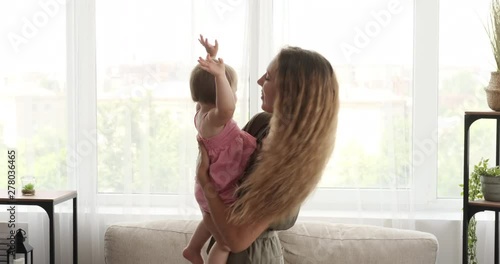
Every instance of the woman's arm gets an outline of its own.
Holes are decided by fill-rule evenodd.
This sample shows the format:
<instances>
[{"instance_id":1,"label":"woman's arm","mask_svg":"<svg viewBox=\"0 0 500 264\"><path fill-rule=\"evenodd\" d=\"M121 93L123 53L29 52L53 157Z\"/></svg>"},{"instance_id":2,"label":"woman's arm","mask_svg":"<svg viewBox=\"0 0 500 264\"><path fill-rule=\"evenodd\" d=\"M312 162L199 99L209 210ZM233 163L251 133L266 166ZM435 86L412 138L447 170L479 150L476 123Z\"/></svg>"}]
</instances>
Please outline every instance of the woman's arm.
<instances>
[{"instance_id":1,"label":"woman's arm","mask_svg":"<svg viewBox=\"0 0 500 264\"><path fill-rule=\"evenodd\" d=\"M219 231L222 236L224 241L231 251L236 253L246 249L267 229L271 222L270 220L263 220L246 225L233 225L227 221L229 212L229 208L223 202L216 191L210 179L208 170L209 164L209 160L208 155L204 147L200 145L200 155L198 160L197 175L197 180L203 188L211 213L209 214L215 226Z\"/></svg>"}]
</instances>

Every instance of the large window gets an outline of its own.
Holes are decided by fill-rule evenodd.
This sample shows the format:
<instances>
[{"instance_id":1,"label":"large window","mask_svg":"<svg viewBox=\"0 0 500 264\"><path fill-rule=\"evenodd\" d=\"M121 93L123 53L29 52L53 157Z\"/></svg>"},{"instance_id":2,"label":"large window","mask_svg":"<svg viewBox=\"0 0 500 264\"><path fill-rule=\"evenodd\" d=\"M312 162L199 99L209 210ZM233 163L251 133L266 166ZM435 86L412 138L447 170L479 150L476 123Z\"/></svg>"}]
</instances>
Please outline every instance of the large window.
<instances>
[{"instance_id":1,"label":"large window","mask_svg":"<svg viewBox=\"0 0 500 264\"><path fill-rule=\"evenodd\" d=\"M58 189L65 188L68 182L66 157L68 129L66 78L66 6L56 1L28 1L0 1L0 136L0 170L2 175L6 175L7 148L17 150L16 163L18 185L22 177L32 175L37 177L37 189ZM0 188L7 189L7 177L0 181Z\"/></svg>"},{"instance_id":2,"label":"large window","mask_svg":"<svg viewBox=\"0 0 500 264\"><path fill-rule=\"evenodd\" d=\"M437 112L425 113L414 110L416 105L426 103L424 97L414 97L419 91L414 83L427 77L414 75L419 62L415 56L415 45L420 39L415 30L421 26L414 21L426 10L415 8L419 2L410 0L302 1L273 0L254 7L255 2L237 1L170 1L108 0L96 2L95 13L96 57L85 62L96 65L96 89L97 121L97 174L96 189L98 193L175 194L192 191L197 150L193 123L194 105L190 97L188 82L190 72L204 51L195 39L201 32L212 40L217 37L221 44L219 56L238 71L238 103L235 118L241 127L257 110L259 89L254 79L283 45L299 46L320 52L333 63L340 85L341 108L336 149L320 184L321 189L409 189L415 181L435 182L435 193L432 198L459 198L462 178L463 126L463 112L467 110L488 110L483 89L489 80L489 72L495 69L485 29L490 1L441 0L434 10L439 16L439 24L425 26L439 28L439 35L435 36L438 55L418 53L439 65L439 82L435 87L425 88L438 92ZM60 189L69 185L68 169L77 166L70 154L73 118L67 109L74 108L75 94L67 91L67 83L75 81L68 74L67 43L78 44L68 23L65 1L26 1L0 1L0 98L0 154L9 146L18 150L18 176L36 175L40 189ZM415 142L415 131L420 130L425 114L436 123L428 126L437 136L422 143L424 150L437 151L435 161L438 167L434 174L414 175L415 155L419 142ZM473 127L471 138L471 162L476 163L482 157L493 159L494 128L492 123L485 121ZM258 73L253 64L257 56L259 67ZM75 60L77 66L83 68L89 66ZM6 181L0 181L0 187L6 187ZM0 170L5 169L5 164L0 161Z\"/></svg>"},{"instance_id":3,"label":"large window","mask_svg":"<svg viewBox=\"0 0 500 264\"><path fill-rule=\"evenodd\" d=\"M205 49L195 40L201 32L209 37L212 44L216 36L221 44L219 56L238 71L239 78L238 93L238 103L235 118L242 127L248 119L248 84L245 80L248 73L242 72L243 46L245 23L245 7L243 3L222 6L215 2L200 3L200 1L96 1L97 66L98 191L102 193L178 193L188 190L182 189L186 182L193 184L195 163L197 155L196 133L193 122L195 107L190 95L189 82L190 72L197 63L197 57L205 55Z\"/></svg>"},{"instance_id":4,"label":"large window","mask_svg":"<svg viewBox=\"0 0 500 264\"><path fill-rule=\"evenodd\" d=\"M411 142L412 94L413 6L412 1L395 1L379 0L377 1L283 1L285 20L274 20L276 33L287 32L285 43L316 50L328 58L335 68L340 86L341 106L335 151L332 159L326 170L320 187L369 188L392 187L405 188L409 185L411 158L410 154ZM278 39L276 45L281 47L283 39Z\"/></svg>"},{"instance_id":5,"label":"large window","mask_svg":"<svg viewBox=\"0 0 500 264\"><path fill-rule=\"evenodd\" d=\"M442 0L440 4L440 40L439 59L440 63L439 74L439 145L438 152L439 156L438 177L438 196L445 198L459 198L461 190L459 184L463 182L463 135L464 125L463 119L464 111L491 111L488 107L484 90L488 83L490 72L496 70L488 37L485 28L488 24L488 14L491 1L476 1L462 0L458 1ZM482 157L491 159L490 165L494 165L495 137L495 129L494 122L486 120L479 120L471 129L470 161L471 165L478 163Z\"/></svg>"}]
</instances>

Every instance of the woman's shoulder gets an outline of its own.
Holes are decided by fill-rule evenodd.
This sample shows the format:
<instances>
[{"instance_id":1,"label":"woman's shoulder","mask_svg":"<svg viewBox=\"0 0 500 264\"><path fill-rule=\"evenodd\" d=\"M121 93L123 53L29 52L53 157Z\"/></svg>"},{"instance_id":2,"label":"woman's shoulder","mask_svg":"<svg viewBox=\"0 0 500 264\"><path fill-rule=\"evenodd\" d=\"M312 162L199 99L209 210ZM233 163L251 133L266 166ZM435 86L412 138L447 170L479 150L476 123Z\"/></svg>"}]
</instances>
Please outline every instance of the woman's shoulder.
<instances>
[{"instance_id":1,"label":"woman's shoulder","mask_svg":"<svg viewBox=\"0 0 500 264\"><path fill-rule=\"evenodd\" d=\"M268 128L270 120L272 116L270 113L265 112L261 112L253 116L250 120L242 129L250 134L255 137L259 134L259 132L263 130Z\"/></svg>"}]
</instances>

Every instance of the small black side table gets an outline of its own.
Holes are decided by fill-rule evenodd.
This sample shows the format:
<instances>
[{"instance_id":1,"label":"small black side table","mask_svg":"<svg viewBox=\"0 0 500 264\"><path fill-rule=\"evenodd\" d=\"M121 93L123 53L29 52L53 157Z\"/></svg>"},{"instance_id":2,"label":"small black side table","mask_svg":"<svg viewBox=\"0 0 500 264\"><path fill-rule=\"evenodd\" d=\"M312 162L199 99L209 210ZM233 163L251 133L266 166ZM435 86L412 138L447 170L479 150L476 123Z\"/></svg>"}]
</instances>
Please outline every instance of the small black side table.
<instances>
[{"instance_id":1,"label":"small black side table","mask_svg":"<svg viewBox=\"0 0 500 264\"><path fill-rule=\"evenodd\" d=\"M7 190L0 190L0 204L9 205L34 205L43 208L46 212L49 218L49 222L50 258L50 264L55 264L55 247L54 206L68 200L73 199L73 263L77 264L78 260L77 253L77 191L39 191L37 190L34 196L23 196L20 191L16 192L16 196L15 199L9 199Z\"/></svg>"},{"instance_id":2,"label":"small black side table","mask_svg":"<svg viewBox=\"0 0 500 264\"><path fill-rule=\"evenodd\" d=\"M499 252L498 248L499 244L499 217L498 212L500 212L500 203L481 200L473 201L469 201L469 139L470 132L469 130L471 126L476 120L483 119L492 119L496 120L496 165L500 165L500 112L495 112L492 111L488 112L465 112L464 141L464 176L463 199L463 223L462 246L463 264L468 264L468 254L467 250L468 246L468 225L471 218L477 213L483 211L494 211L495 213L494 258L496 264L500 264L499 259Z\"/></svg>"}]
</instances>

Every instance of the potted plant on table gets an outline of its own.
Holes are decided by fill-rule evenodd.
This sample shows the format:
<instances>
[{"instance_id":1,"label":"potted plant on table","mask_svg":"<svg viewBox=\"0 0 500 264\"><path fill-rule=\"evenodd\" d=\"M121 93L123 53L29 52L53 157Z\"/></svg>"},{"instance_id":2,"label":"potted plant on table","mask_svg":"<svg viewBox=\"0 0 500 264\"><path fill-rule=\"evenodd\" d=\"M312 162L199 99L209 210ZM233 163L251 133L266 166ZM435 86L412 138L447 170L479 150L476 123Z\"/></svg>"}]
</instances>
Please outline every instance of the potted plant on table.
<instances>
[{"instance_id":1,"label":"potted plant on table","mask_svg":"<svg viewBox=\"0 0 500 264\"><path fill-rule=\"evenodd\" d=\"M500 166L492 167L488 167L488 159L482 159L479 163L475 165L469 179L469 201L479 200L484 198L487 201L491 201L500 202ZM468 263L473 264L477 264L476 249L477 238L476 233L476 223L477 225L474 215L469 222L468 229ZM463 183L459 185L463 188Z\"/></svg>"},{"instance_id":2,"label":"potted plant on table","mask_svg":"<svg viewBox=\"0 0 500 264\"><path fill-rule=\"evenodd\" d=\"M35 193L34 184L30 183L23 186L22 190L22 194L25 195L34 195Z\"/></svg>"},{"instance_id":3,"label":"potted plant on table","mask_svg":"<svg viewBox=\"0 0 500 264\"><path fill-rule=\"evenodd\" d=\"M492 167L488 167L488 159L484 160L481 160L479 164L475 166L473 173L479 175L481 184L481 190L485 201L489 201L496 202L500 202L500 167L498 166Z\"/></svg>"},{"instance_id":4,"label":"potted plant on table","mask_svg":"<svg viewBox=\"0 0 500 264\"><path fill-rule=\"evenodd\" d=\"M500 0L492 0L490 8L489 21L488 26L485 27L488 34L494 57L496 64L497 70L491 73L490 81L488 85L485 89L487 97L488 106L495 111L500 111Z\"/></svg>"},{"instance_id":5,"label":"potted plant on table","mask_svg":"<svg viewBox=\"0 0 500 264\"><path fill-rule=\"evenodd\" d=\"M35 195L35 178L33 177L25 177L23 178L22 179L22 190L21 190L23 195L30 196Z\"/></svg>"}]
</instances>

